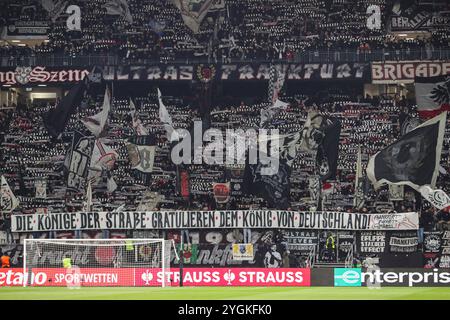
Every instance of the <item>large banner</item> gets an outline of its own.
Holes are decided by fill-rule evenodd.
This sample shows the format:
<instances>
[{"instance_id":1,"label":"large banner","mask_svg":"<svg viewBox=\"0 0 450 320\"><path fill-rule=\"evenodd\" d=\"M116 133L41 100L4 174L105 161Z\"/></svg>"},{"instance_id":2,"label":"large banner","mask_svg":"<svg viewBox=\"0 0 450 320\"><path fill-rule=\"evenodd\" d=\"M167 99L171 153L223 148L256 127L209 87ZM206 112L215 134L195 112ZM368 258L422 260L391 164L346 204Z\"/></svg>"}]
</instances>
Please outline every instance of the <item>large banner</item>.
<instances>
[{"instance_id":1,"label":"large banner","mask_svg":"<svg viewBox=\"0 0 450 320\"><path fill-rule=\"evenodd\" d=\"M69 286L73 285L88 286L117 286L136 286L140 287L153 286L161 286L163 278L166 275L166 286L169 281L171 286L179 286L180 275L178 270L170 270L164 274L159 268L79 268L75 274L69 269L59 268L35 268L27 275L23 275L23 269L16 268L0 270L0 286L23 286L24 279L30 277L27 283L36 286ZM183 285L188 286L310 286L310 269L292 268L279 268L275 269L253 268L183 268Z\"/></svg>"},{"instance_id":2,"label":"large banner","mask_svg":"<svg viewBox=\"0 0 450 320\"><path fill-rule=\"evenodd\" d=\"M178 229L253 228L307 229L365 230L418 230L418 214L414 212L390 214L365 214L341 212L304 212L260 210L237 210L233 211L158 211L136 212L88 212L17 215L12 215L12 232L34 232L47 231L100 229L104 230L131 229Z\"/></svg>"},{"instance_id":3,"label":"large banner","mask_svg":"<svg viewBox=\"0 0 450 320\"><path fill-rule=\"evenodd\" d=\"M212 80L223 81L254 81L269 80L270 64L244 64L217 64L207 65L199 64L195 65L171 64L166 64L130 66L104 66L102 72L104 80L108 81L115 80L119 81L148 80L177 81L188 81L197 80L203 82L208 82ZM8 67L0 68L0 85L50 84L82 81L93 67L59 67L31 66L29 67ZM284 75L287 80L362 80L369 77L369 63L341 63L339 64L282 64L276 66L280 73Z\"/></svg>"},{"instance_id":4,"label":"large banner","mask_svg":"<svg viewBox=\"0 0 450 320\"><path fill-rule=\"evenodd\" d=\"M407 83L413 83L416 76L417 77L431 77L450 74L450 61L399 61L394 61L392 62L372 62L371 69L372 79L372 83L377 84Z\"/></svg>"},{"instance_id":5,"label":"large banner","mask_svg":"<svg viewBox=\"0 0 450 320\"><path fill-rule=\"evenodd\" d=\"M304 286L369 287L448 287L450 283L450 269L443 269L387 268L373 270L357 268L276 268L272 269L262 268L183 268L183 286L220 286L224 287L237 286L264 286L284 287L291 286ZM179 286L180 280L179 270L173 269L164 273L158 268L80 268L75 272L61 268L33 268L32 272L24 275L22 268L0 269L0 286L23 286L25 280L31 286L62 286L69 287L79 285L83 287L105 286L109 287L114 286L140 287L161 286L163 279L172 286Z\"/></svg>"},{"instance_id":6,"label":"large banner","mask_svg":"<svg viewBox=\"0 0 450 320\"><path fill-rule=\"evenodd\" d=\"M48 30L50 29L49 23L45 21L16 21L11 23L5 27L4 35L4 39L25 37L28 39L42 39L47 37Z\"/></svg>"},{"instance_id":7,"label":"large banner","mask_svg":"<svg viewBox=\"0 0 450 320\"><path fill-rule=\"evenodd\" d=\"M58 84L71 82L75 83L84 79L89 73L88 68L76 67L59 68L39 66L33 67L0 68L0 85L19 85Z\"/></svg>"},{"instance_id":8,"label":"large banner","mask_svg":"<svg viewBox=\"0 0 450 320\"><path fill-rule=\"evenodd\" d=\"M428 2L424 1L423 4L419 1L399 1L394 5L390 19L390 27L391 31L416 31L418 30L423 31L427 30L427 31L448 26L450 22L450 18L448 15L448 11L436 12L432 6L433 2Z\"/></svg>"},{"instance_id":9,"label":"large banner","mask_svg":"<svg viewBox=\"0 0 450 320\"><path fill-rule=\"evenodd\" d=\"M450 283L450 269L433 269L401 268L364 269L358 268L334 268L334 286L339 287L359 287L363 286L375 288L380 287L448 287ZM326 277L328 272L323 269L312 269L314 279L319 276ZM315 276L314 272L320 273ZM322 284L322 286L327 284Z\"/></svg>"},{"instance_id":10,"label":"large banner","mask_svg":"<svg viewBox=\"0 0 450 320\"><path fill-rule=\"evenodd\" d=\"M182 80L189 81L196 80L207 82L213 80L269 80L270 76L270 64L263 64L253 63L249 64L242 63L238 64L215 64L207 65L203 64L193 65L171 64L166 64L143 66L121 66L114 68L104 69L104 79L113 80L169 80L167 81ZM285 64L275 65L279 73L285 76L285 80L316 80L363 79L368 73L368 64L364 63L316 64Z\"/></svg>"},{"instance_id":11,"label":"large banner","mask_svg":"<svg viewBox=\"0 0 450 320\"><path fill-rule=\"evenodd\" d=\"M360 254L365 255L374 255L381 254L386 251L387 245L387 237L386 232L382 231L362 231L358 236L356 241L357 245L357 250Z\"/></svg>"}]
</instances>

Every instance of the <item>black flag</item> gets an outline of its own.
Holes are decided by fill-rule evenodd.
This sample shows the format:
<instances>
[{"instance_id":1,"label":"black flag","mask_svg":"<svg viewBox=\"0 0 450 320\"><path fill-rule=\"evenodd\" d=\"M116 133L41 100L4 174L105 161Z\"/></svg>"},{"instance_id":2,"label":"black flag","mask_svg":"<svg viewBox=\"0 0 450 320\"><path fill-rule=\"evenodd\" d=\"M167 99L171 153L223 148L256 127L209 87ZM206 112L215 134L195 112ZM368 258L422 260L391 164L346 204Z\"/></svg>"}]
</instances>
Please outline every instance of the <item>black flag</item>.
<instances>
[{"instance_id":1,"label":"black flag","mask_svg":"<svg viewBox=\"0 0 450 320\"><path fill-rule=\"evenodd\" d=\"M45 114L43 115L44 125L50 135L56 138L63 132L69 120L71 115L75 112L80 105L86 89L86 81L82 80L74 86L73 86L69 92L60 102L55 108L50 110Z\"/></svg>"},{"instance_id":2,"label":"black flag","mask_svg":"<svg viewBox=\"0 0 450 320\"><path fill-rule=\"evenodd\" d=\"M426 122L407 133L398 140L386 148L380 151L370 158L367 168L367 175L376 189L382 185L388 183L393 183L407 185L417 190L424 185L428 185L435 186L438 173L443 141L445 131L446 111L438 116Z\"/></svg>"},{"instance_id":3,"label":"black flag","mask_svg":"<svg viewBox=\"0 0 450 320\"><path fill-rule=\"evenodd\" d=\"M251 165L247 162L244 175L244 188L248 194L251 194L259 196L266 200L271 209L286 209L289 207L290 181L291 168L290 167L285 159L280 159L278 171L272 175L262 175L261 170L263 166L260 162Z\"/></svg>"},{"instance_id":4,"label":"black flag","mask_svg":"<svg viewBox=\"0 0 450 320\"><path fill-rule=\"evenodd\" d=\"M322 124L322 128L324 135L322 142L319 146L317 151L316 160L316 164L318 168L318 172L320 177L322 181L335 179L336 175L338 156L339 143L341 127L341 122L336 118L325 118Z\"/></svg>"}]
</instances>

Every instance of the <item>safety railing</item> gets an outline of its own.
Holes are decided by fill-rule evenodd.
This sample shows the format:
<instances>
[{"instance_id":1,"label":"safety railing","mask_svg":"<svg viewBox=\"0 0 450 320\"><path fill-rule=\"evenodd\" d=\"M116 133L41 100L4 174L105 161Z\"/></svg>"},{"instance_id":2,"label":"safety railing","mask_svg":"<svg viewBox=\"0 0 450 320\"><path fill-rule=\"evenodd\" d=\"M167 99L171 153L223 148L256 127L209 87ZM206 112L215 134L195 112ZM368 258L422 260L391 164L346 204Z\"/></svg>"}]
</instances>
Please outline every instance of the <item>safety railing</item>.
<instances>
[{"instance_id":1,"label":"safety railing","mask_svg":"<svg viewBox=\"0 0 450 320\"><path fill-rule=\"evenodd\" d=\"M214 59L203 56L199 57L190 56L174 58L169 58L165 56L161 56L158 58L151 58L143 56L139 58L133 57L128 58L113 54L109 55L82 55L36 54L26 55L0 54L0 67L33 66L61 67L68 66L116 66L162 64L172 63L177 64L218 63L330 63L346 62L355 63L361 63L375 61L389 61L396 60L400 61L415 60L450 60L450 48L446 48L430 49L422 48L413 50L403 49L399 50L391 49L373 50L369 51L365 50L308 50L295 53L290 59L285 58L279 59L252 59L245 57L228 59Z\"/></svg>"}]
</instances>

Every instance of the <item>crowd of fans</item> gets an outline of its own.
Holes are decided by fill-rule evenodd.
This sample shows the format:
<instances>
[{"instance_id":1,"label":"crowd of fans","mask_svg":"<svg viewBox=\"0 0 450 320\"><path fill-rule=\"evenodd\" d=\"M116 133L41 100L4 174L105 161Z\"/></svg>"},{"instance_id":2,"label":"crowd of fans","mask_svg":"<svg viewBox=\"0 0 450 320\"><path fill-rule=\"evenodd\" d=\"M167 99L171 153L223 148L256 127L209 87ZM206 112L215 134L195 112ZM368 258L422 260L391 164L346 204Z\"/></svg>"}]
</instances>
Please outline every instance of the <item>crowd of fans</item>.
<instances>
[{"instance_id":1,"label":"crowd of fans","mask_svg":"<svg viewBox=\"0 0 450 320\"><path fill-rule=\"evenodd\" d=\"M347 59L350 51L356 56L380 52L380 57L409 60L417 58L417 51L426 53L419 58L438 59L433 49L448 49L450 36L448 26L431 26L426 35L397 38L390 33L389 21L397 1L385 0L372 1L320 0L227 0L224 7L209 13L195 35L184 23L179 10L167 0L127 0L133 22L116 15L108 15L104 6L107 0L70 1L82 9L81 31L66 31L66 14L53 18L37 1L21 0L14 3L0 2L0 27L6 28L17 21L44 21L48 23L48 40L34 47L5 45L0 47L0 65L24 64L48 56L80 57L89 55L114 56L118 64L175 61L192 62L208 60L213 62L285 60L289 61L322 60L321 51L332 61ZM189 197L180 195L179 173L170 158L170 147L159 113L159 106L155 88L146 96L114 95L105 136L100 140L119 155L111 171L103 174L98 184L93 185L93 211L135 211L152 192L160 197L152 210L273 209L264 198L248 194L241 188L233 189L228 203L218 203L212 192L213 183L231 182L243 185L244 166L192 164L184 167L189 177ZM271 120L270 126L285 134L297 132L303 127L310 110L338 117L342 123L336 179L323 183L321 210L370 213L418 211L420 218L420 231L448 230L450 226L450 212L437 210L407 186L402 200L391 201L387 186L376 192L368 185L365 191L365 205L357 211L354 206L356 158L359 146L362 150L363 170L367 164L369 157L399 138L404 122L417 117L414 103L404 97L390 96L364 97L328 90L327 95L282 95L281 99L290 105ZM55 104L37 102L0 109L0 174L6 178L20 205L10 214L32 214L38 212L74 212L83 210L86 203L85 190L74 192L67 189L67 162L73 142L74 132L91 135L80 120L101 111L103 95L90 93L71 118L62 136L56 139L49 136L41 117ZM221 130L259 128L261 109L269 106L265 98L242 99L235 97L215 97L208 119L211 127ZM316 211L318 203L310 184L317 174L315 156L300 151L293 163L290 178L289 210ZM136 106L137 116L157 142L154 168L149 184L136 175L130 163L127 142L136 134L132 124L130 97ZM192 97L165 97L164 102L176 128L190 129L193 121L204 119L204 112L194 108ZM450 125L447 126L437 186L450 193ZM26 237L75 237L72 231L29 234L11 234L11 217L7 212L0 220L0 227L6 234L7 243ZM367 28L367 5L380 5L382 20L381 30ZM37 181L45 181L47 197L35 197ZM448 11L448 3L437 1L431 12ZM112 176L118 186L114 192L108 191L107 182ZM282 242L281 230L275 230L272 236Z\"/></svg>"},{"instance_id":2,"label":"crowd of fans","mask_svg":"<svg viewBox=\"0 0 450 320\"><path fill-rule=\"evenodd\" d=\"M330 60L348 59L348 51L355 55L353 59L368 53L379 52L379 59L439 59L432 49L449 48L449 26L437 24L430 27L427 33L400 38L390 34L390 18L398 1L384 0L373 1L289 0L278 1L272 0L227 0L222 8L209 13L202 22L198 33L194 34L184 23L180 12L169 0L127 0L128 5L133 19L132 23L117 15L108 15L105 6L106 0L80 1L70 2L81 7L81 31L68 31L66 24L67 15L63 12L60 17L50 17L38 2L30 0L14 1L14 5L4 1L0 5L0 21L6 28L16 21L46 21L49 25L47 41L33 47L0 46L0 56L6 57L58 55L72 57L92 55L117 56L121 64L128 61L141 62L195 61L208 58L212 61L225 62L232 60L297 60L312 59L325 51ZM382 23L380 29L371 29L367 27L368 14L366 13L368 5L379 5ZM448 2L436 2L433 6L419 5L416 11L423 10L431 15L448 10Z\"/></svg>"},{"instance_id":3,"label":"crowd of fans","mask_svg":"<svg viewBox=\"0 0 450 320\"><path fill-rule=\"evenodd\" d=\"M213 183L230 181L228 174L231 169L223 165L194 164L187 166L191 195L189 200L181 196L178 188L176 168L170 158L170 151L165 130L159 118L156 91L145 97L133 97L140 121L156 137L157 145L154 169L150 185L146 185L133 174L126 146L127 140L135 134L131 124L129 97L114 97L106 137L101 140L119 154L111 174L119 187L114 193L107 192L106 179L93 187L93 211L113 210L124 204L123 210L134 211L147 190L156 192L163 197L157 206L157 210L183 209L202 210L225 209L271 209L264 199L242 192L234 196L225 204L217 203L211 191ZM61 139L54 139L49 136L42 123L42 114L52 107L48 104L24 106L0 113L1 120L1 164L0 173L5 176L14 192L20 199L20 206L13 213L34 213L45 208L48 212L77 211L82 210L85 199L84 189L78 193L66 192L67 179L64 164L72 143L73 131L90 134L79 119L100 111L102 96L92 97L71 119ZM278 114L271 124L283 133L291 133L300 130L306 120L308 111L314 110L339 117L342 121L337 178L326 183L323 190L323 210L333 210L355 212L353 205L355 171L358 146L362 148L364 168L369 157L398 138L401 133L401 124L416 113L414 107L406 98L368 97L361 99L342 94L332 95L319 101L305 96L283 97L290 105L288 109ZM436 210L425 201L418 200L411 189L405 188L404 201L390 201L388 187L375 192L368 188L366 204L359 212L398 212L417 211L421 213L421 226L427 230L438 228L448 228L449 213ZM315 175L315 157L301 151L293 163L290 181L290 210L310 210L316 205L309 187L309 179ZM221 129L246 128L259 128L260 111L267 103L241 104L214 107L211 111L211 127ZM165 97L165 103L176 128L189 128L194 120L200 120L199 112L193 109L181 98ZM450 126L447 125L441 164L446 171L450 171L449 160ZM35 199L35 180L46 180L47 199ZM450 192L449 174L439 174L438 187ZM232 169L243 174L244 166Z\"/></svg>"}]
</instances>

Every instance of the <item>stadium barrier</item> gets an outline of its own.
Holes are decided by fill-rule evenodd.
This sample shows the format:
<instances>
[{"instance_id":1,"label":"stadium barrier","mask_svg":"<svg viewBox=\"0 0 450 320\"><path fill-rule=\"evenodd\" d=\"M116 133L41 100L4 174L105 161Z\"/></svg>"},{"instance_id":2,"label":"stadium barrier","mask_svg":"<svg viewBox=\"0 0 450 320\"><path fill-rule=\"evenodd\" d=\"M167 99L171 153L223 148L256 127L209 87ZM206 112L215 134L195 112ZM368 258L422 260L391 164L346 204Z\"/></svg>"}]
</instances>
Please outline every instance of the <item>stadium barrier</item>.
<instances>
[{"instance_id":1,"label":"stadium barrier","mask_svg":"<svg viewBox=\"0 0 450 320\"><path fill-rule=\"evenodd\" d=\"M269 60L260 60L261 62L272 63L321 63L364 62L398 60L445 60L450 59L450 49L444 47L427 50L425 48L413 49L375 49L369 52L367 51L359 52L356 50L347 49L339 50L307 50L295 53L291 59L285 58ZM98 55L96 54L78 55L43 54L37 53L33 55L16 55L18 56L6 55L0 56L0 67L7 67L25 66L36 65L41 65L49 67L94 65L105 66L120 66L136 64L146 64L165 63L164 59L123 57L114 54ZM180 63L184 64L201 63L215 63L220 62L215 60L202 57L171 58L170 63ZM252 63L255 61L251 59L229 57L226 63Z\"/></svg>"},{"instance_id":2,"label":"stadium barrier","mask_svg":"<svg viewBox=\"0 0 450 320\"><path fill-rule=\"evenodd\" d=\"M450 269L378 269L344 268L316 268L312 269L290 268L184 268L183 273L183 286L215 286L228 287L237 286L260 287L277 286L284 287L289 286L303 287L315 286L358 287L441 287L450 286ZM69 286L76 282L82 286L103 287L137 287L155 286L155 278L161 283L162 273L156 268L151 269L145 268L80 268L77 275L63 268L34 268L31 274L24 276L22 268L0 269L0 286L22 286L25 278L30 276L34 286ZM179 270L171 269L166 275L173 286L179 286Z\"/></svg>"}]
</instances>

